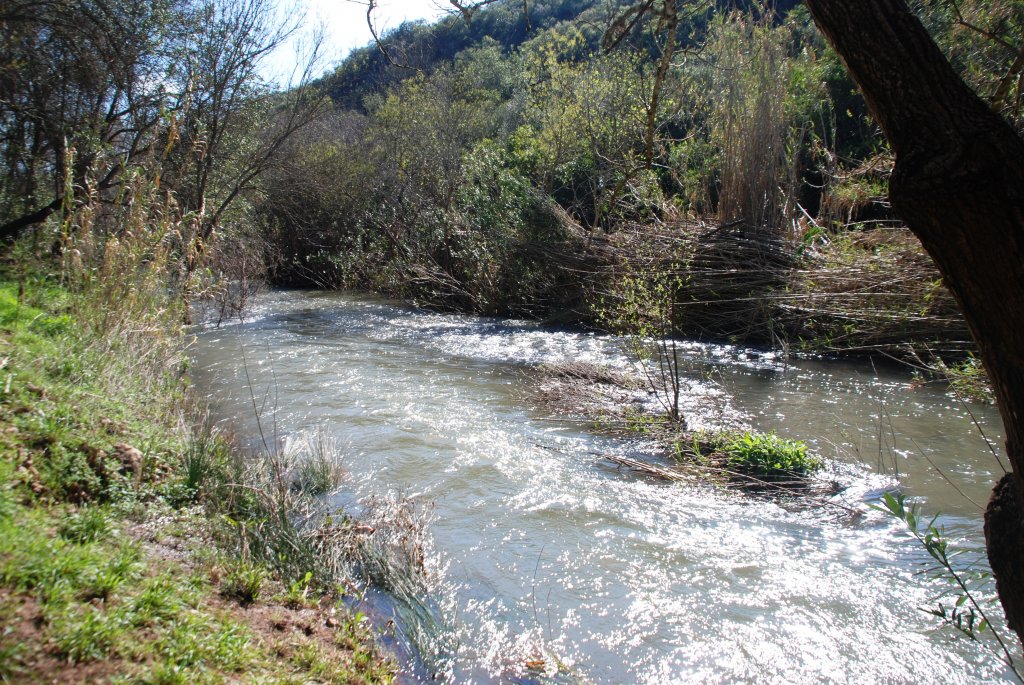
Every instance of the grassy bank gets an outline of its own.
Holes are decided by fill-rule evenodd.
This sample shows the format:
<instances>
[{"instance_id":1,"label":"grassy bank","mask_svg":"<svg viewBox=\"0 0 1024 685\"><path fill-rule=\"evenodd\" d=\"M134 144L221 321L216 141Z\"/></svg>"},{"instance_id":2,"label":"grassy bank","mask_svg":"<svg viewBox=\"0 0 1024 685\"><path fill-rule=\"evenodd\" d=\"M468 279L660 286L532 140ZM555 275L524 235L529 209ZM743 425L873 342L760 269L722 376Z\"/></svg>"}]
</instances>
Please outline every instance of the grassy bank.
<instances>
[{"instance_id":1,"label":"grassy bank","mask_svg":"<svg viewBox=\"0 0 1024 685\"><path fill-rule=\"evenodd\" d=\"M63 682L173 683L268 682L389 683L395 667L379 653L361 616L351 613L311 568L297 580L265 564L230 532L259 525L241 508L214 510L203 478L231 455L222 440L195 431L197 411L189 403L179 312L173 302L159 301L159 288L111 292L98 285L72 293L51 277L29 275L16 266L0 284L0 655L0 681L16 683Z\"/></svg>"}]
</instances>

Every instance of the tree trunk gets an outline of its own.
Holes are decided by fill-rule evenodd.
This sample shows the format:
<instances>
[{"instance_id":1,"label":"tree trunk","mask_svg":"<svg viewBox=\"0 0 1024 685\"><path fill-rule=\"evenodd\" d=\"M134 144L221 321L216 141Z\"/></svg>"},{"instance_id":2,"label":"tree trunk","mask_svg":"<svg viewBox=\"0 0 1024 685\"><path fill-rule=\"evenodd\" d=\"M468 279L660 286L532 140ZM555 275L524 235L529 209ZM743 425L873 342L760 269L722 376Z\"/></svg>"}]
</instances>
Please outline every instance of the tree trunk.
<instances>
[{"instance_id":1,"label":"tree trunk","mask_svg":"<svg viewBox=\"0 0 1024 685\"><path fill-rule=\"evenodd\" d=\"M1009 625L1024 640L1024 485L1018 474L1024 473L1024 141L959 78L904 0L805 0L817 24L838 53L863 92L869 108L887 136L897 160L890 184L890 199L896 212L922 241L960 305L992 381L1006 431L1006 448L1013 472L999 482L986 514L987 551Z\"/></svg>"}]
</instances>

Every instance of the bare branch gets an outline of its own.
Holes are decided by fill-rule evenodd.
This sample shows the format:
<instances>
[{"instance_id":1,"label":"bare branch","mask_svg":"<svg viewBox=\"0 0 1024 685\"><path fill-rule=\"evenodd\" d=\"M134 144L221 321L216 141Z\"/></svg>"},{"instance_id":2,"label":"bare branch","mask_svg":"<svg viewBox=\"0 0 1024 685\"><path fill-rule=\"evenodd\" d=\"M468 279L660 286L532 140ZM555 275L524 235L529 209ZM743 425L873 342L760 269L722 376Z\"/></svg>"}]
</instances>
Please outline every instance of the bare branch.
<instances>
[{"instance_id":1,"label":"bare branch","mask_svg":"<svg viewBox=\"0 0 1024 685\"><path fill-rule=\"evenodd\" d=\"M366 17L367 25L373 38L374 43L389 65L399 68L412 70L420 73L420 69L407 63L407 61L400 61L395 59L381 38L374 23L373 15L377 7L377 0L369 0L367 6Z\"/></svg>"}]
</instances>

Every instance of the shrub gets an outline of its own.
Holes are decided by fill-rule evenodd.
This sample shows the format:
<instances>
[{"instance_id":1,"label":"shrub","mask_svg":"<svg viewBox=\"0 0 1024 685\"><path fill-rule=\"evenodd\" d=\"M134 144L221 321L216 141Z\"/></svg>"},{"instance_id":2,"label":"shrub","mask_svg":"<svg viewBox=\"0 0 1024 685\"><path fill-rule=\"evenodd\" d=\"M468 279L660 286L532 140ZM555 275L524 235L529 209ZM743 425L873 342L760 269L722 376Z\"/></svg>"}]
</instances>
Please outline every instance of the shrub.
<instances>
[{"instance_id":1,"label":"shrub","mask_svg":"<svg viewBox=\"0 0 1024 685\"><path fill-rule=\"evenodd\" d=\"M781 438L773 433L758 434L746 432L727 441L724 446L728 467L744 474L770 478L795 476L804 477L823 466L820 458L808 453L807 445L801 441Z\"/></svg>"}]
</instances>

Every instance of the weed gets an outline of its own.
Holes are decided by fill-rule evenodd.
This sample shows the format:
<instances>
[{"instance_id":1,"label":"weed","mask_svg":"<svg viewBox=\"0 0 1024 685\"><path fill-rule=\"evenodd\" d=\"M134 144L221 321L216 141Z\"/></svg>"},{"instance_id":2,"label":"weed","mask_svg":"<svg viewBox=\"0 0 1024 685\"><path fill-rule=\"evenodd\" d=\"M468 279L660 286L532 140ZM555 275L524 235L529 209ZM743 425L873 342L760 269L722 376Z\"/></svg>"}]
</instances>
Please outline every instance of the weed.
<instances>
[{"instance_id":1,"label":"weed","mask_svg":"<svg viewBox=\"0 0 1024 685\"><path fill-rule=\"evenodd\" d=\"M136 681L141 685L190 685L195 682L195 675L187 668L175 663L169 662L165 662L157 665L153 670Z\"/></svg>"},{"instance_id":2,"label":"weed","mask_svg":"<svg viewBox=\"0 0 1024 685\"><path fill-rule=\"evenodd\" d=\"M345 473L341 463L339 450L332 439L324 433L318 432L310 434L302 434L290 442L282 454L269 456L265 461L278 488L287 484L295 494L305 498L320 498L334 491L343 479Z\"/></svg>"},{"instance_id":3,"label":"weed","mask_svg":"<svg viewBox=\"0 0 1024 685\"><path fill-rule=\"evenodd\" d=\"M216 433L209 425L204 422L203 428L188 440L182 461L183 478L180 484L182 491L176 499L170 497L172 505L181 506L195 501L208 491L215 491L227 479L226 469L230 459L227 442Z\"/></svg>"},{"instance_id":4,"label":"weed","mask_svg":"<svg viewBox=\"0 0 1024 685\"><path fill-rule=\"evenodd\" d=\"M343 474L337 461L327 454L319 452L300 462L295 471L293 486L299 490L313 497L319 497L324 496L335 490L340 482Z\"/></svg>"},{"instance_id":5,"label":"weed","mask_svg":"<svg viewBox=\"0 0 1024 685\"><path fill-rule=\"evenodd\" d=\"M822 466L821 459L808 453L807 445L800 441L781 438L773 433L760 434L745 432L725 442L723 449L727 456L726 462L728 467L744 474L756 476L760 478L805 477Z\"/></svg>"},{"instance_id":6,"label":"weed","mask_svg":"<svg viewBox=\"0 0 1024 685\"><path fill-rule=\"evenodd\" d=\"M45 600L51 597L64 594L69 587L79 587L90 570L102 566L104 556L94 544L79 545L69 544L61 538L50 538L45 528L45 516L38 513L28 516L21 516L0 522L0 583L18 592L32 592Z\"/></svg>"},{"instance_id":7,"label":"weed","mask_svg":"<svg viewBox=\"0 0 1024 685\"><path fill-rule=\"evenodd\" d=\"M380 658L374 649L372 635L361 612L357 612L339 626L334 638L335 644L350 652L352 664L356 667L359 672L364 673L367 681L380 680L390 682L391 664L386 660ZM340 679L333 682L345 682Z\"/></svg>"},{"instance_id":8,"label":"weed","mask_svg":"<svg viewBox=\"0 0 1024 685\"><path fill-rule=\"evenodd\" d=\"M13 466L6 461L0 460L0 520L6 519L12 516L17 510L17 504L15 488L15 472Z\"/></svg>"},{"instance_id":9,"label":"weed","mask_svg":"<svg viewBox=\"0 0 1024 685\"><path fill-rule=\"evenodd\" d=\"M959 552L951 551L948 540L943 529L936 526L937 515L926 523L920 518L916 506L907 507L904 496L884 493L880 505L874 503L871 507L903 522L911 534L925 549L938 566L935 578L946 579L950 588L936 599L951 595L956 598L949 606L938 600L935 606L924 610L973 640L979 640L982 634L988 631L995 642L995 650L1022 683L1024 680L998 630L991 623L983 608L979 597L983 587L991 581L991 573L971 568L955 568L953 561Z\"/></svg>"},{"instance_id":10,"label":"weed","mask_svg":"<svg viewBox=\"0 0 1024 685\"><path fill-rule=\"evenodd\" d=\"M69 515L63 520L58 529L58 533L60 537L71 542L80 544L94 542L104 538L111 532L106 513L102 508L93 506L82 506L75 512Z\"/></svg>"},{"instance_id":11,"label":"weed","mask_svg":"<svg viewBox=\"0 0 1024 685\"><path fill-rule=\"evenodd\" d=\"M282 601L285 606L294 609L305 608L316 603L310 599L310 584L313 579L313 572L307 571L304 577L289 584L288 589L284 596Z\"/></svg>"},{"instance_id":12,"label":"weed","mask_svg":"<svg viewBox=\"0 0 1024 685\"><path fill-rule=\"evenodd\" d=\"M675 425L669 415L665 414L660 414L654 415L637 410L627 409L625 413L625 422L626 430L643 435L652 434L663 434L672 430Z\"/></svg>"},{"instance_id":13,"label":"weed","mask_svg":"<svg viewBox=\"0 0 1024 685\"><path fill-rule=\"evenodd\" d=\"M21 665L26 646L12 639L13 626L7 624L0 632L0 682L9 683L15 676L23 674L26 669Z\"/></svg>"},{"instance_id":14,"label":"weed","mask_svg":"<svg viewBox=\"0 0 1024 685\"><path fill-rule=\"evenodd\" d=\"M320 646L311 642L300 644L289 660L296 666L316 678L321 679L328 675L332 669L332 665L324 651Z\"/></svg>"},{"instance_id":15,"label":"weed","mask_svg":"<svg viewBox=\"0 0 1024 685\"><path fill-rule=\"evenodd\" d=\"M137 621L142 623L170 620L181 611L186 600L182 593L182 588L176 585L171 578L165 575L161 575L148 581L141 593L134 597L131 603L131 610Z\"/></svg>"},{"instance_id":16,"label":"weed","mask_svg":"<svg viewBox=\"0 0 1024 685\"><path fill-rule=\"evenodd\" d=\"M123 636L129 623L124 612L117 610L107 611L89 604L69 606L51 619L52 636L59 654L73 663L77 663L101 659L112 653L119 638Z\"/></svg>"},{"instance_id":17,"label":"weed","mask_svg":"<svg viewBox=\"0 0 1024 685\"><path fill-rule=\"evenodd\" d=\"M91 580L87 583L83 590L82 597L85 600L99 599L104 601L108 600L111 594L125 582L125 577L111 568L99 569Z\"/></svg>"},{"instance_id":18,"label":"weed","mask_svg":"<svg viewBox=\"0 0 1024 685\"><path fill-rule=\"evenodd\" d=\"M260 596L268 574L265 568L247 561L240 560L229 572L221 586L221 593L226 597L237 601L244 606L250 605L256 602Z\"/></svg>"}]
</instances>

